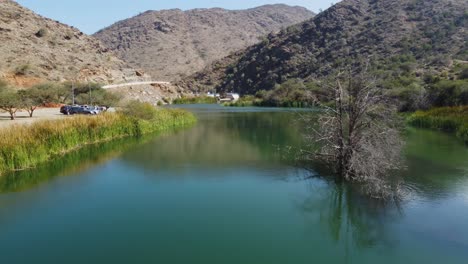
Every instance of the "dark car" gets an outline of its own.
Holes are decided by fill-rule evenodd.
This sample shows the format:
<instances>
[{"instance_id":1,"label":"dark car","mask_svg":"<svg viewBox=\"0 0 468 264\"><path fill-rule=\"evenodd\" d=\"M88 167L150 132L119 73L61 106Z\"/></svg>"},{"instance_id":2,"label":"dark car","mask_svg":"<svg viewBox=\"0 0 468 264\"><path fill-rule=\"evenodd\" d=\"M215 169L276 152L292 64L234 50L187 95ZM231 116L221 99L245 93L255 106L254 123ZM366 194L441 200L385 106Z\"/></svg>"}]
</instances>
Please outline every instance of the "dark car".
<instances>
[{"instance_id":1,"label":"dark car","mask_svg":"<svg viewBox=\"0 0 468 264\"><path fill-rule=\"evenodd\" d=\"M93 107L77 105L70 106L72 105L65 105L60 108L60 112L66 115L80 114L91 115L95 115L100 113L101 112L97 109L96 109Z\"/></svg>"},{"instance_id":2,"label":"dark car","mask_svg":"<svg viewBox=\"0 0 468 264\"><path fill-rule=\"evenodd\" d=\"M67 115L71 114L70 113L70 109L73 107L69 105L64 105L66 106L62 106L60 109L60 113Z\"/></svg>"},{"instance_id":3,"label":"dark car","mask_svg":"<svg viewBox=\"0 0 468 264\"><path fill-rule=\"evenodd\" d=\"M73 106L75 107L71 107L69 111L71 115L72 114L82 114L89 115L94 114L93 110L89 108L85 108L80 106Z\"/></svg>"}]
</instances>

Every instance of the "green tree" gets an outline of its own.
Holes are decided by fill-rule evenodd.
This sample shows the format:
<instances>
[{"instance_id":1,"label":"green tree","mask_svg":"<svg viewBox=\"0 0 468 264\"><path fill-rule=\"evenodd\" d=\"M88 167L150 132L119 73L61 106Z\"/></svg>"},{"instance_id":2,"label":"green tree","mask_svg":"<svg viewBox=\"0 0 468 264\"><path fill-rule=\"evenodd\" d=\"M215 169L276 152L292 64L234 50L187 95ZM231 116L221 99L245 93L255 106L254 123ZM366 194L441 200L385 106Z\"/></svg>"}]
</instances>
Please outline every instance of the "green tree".
<instances>
[{"instance_id":1,"label":"green tree","mask_svg":"<svg viewBox=\"0 0 468 264\"><path fill-rule=\"evenodd\" d=\"M44 103L65 103L71 96L71 89L68 89L64 84L50 83L44 83L34 86L33 88L39 90L37 91L41 96L42 98Z\"/></svg>"},{"instance_id":2,"label":"green tree","mask_svg":"<svg viewBox=\"0 0 468 264\"><path fill-rule=\"evenodd\" d=\"M75 97L75 102L79 104L98 105L109 107L114 106L120 102L121 96L117 94L109 92L109 91L102 88L100 84L94 83L78 83L72 84L71 82L67 82L63 84L64 88L64 92L71 96L73 90L73 94ZM67 101L71 101L69 97L67 97Z\"/></svg>"},{"instance_id":3,"label":"green tree","mask_svg":"<svg viewBox=\"0 0 468 264\"><path fill-rule=\"evenodd\" d=\"M33 117L34 112L37 108L45 103L45 98L44 93L40 90L36 88L32 87L34 88L23 90L18 91L18 94L22 103L22 107L27 111L30 117Z\"/></svg>"},{"instance_id":4,"label":"green tree","mask_svg":"<svg viewBox=\"0 0 468 264\"><path fill-rule=\"evenodd\" d=\"M1 87L0 90L0 109L4 110L10 114L10 118L11 120L15 120L17 111L22 108L22 102L18 92L8 87Z\"/></svg>"},{"instance_id":5,"label":"green tree","mask_svg":"<svg viewBox=\"0 0 468 264\"><path fill-rule=\"evenodd\" d=\"M101 88L92 91L92 97L91 95L92 104L96 105L105 106L107 109L118 104L121 101L122 97L120 94L113 93Z\"/></svg>"}]
</instances>

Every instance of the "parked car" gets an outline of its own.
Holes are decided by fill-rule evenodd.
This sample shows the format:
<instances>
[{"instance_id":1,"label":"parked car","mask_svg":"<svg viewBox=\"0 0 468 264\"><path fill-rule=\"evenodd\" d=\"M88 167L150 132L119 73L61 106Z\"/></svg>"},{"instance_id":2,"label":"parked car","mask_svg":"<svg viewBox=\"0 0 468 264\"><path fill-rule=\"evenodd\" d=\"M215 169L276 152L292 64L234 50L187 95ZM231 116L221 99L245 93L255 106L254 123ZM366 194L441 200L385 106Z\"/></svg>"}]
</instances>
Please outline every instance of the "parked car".
<instances>
[{"instance_id":1,"label":"parked car","mask_svg":"<svg viewBox=\"0 0 468 264\"><path fill-rule=\"evenodd\" d=\"M101 109L100 111L99 107L88 107L87 109L91 111L93 113L91 114L96 114L96 115L101 113Z\"/></svg>"},{"instance_id":2,"label":"parked car","mask_svg":"<svg viewBox=\"0 0 468 264\"><path fill-rule=\"evenodd\" d=\"M102 106L97 106L99 107L95 107L101 112L106 112L107 110L107 108Z\"/></svg>"},{"instance_id":3,"label":"parked car","mask_svg":"<svg viewBox=\"0 0 468 264\"><path fill-rule=\"evenodd\" d=\"M99 107L84 105L72 105L74 106L69 105L65 105L60 108L60 113L62 113L66 115L81 114L86 114L95 115L100 114L100 113L105 111L105 107Z\"/></svg>"},{"instance_id":4,"label":"parked car","mask_svg":"<svg viewBox=\"0 0 468 264\"><path fill-rule=\"evenodd\" d=\"M80 106L76 107L72 107L70 110L70 114L79 114L90 115L94 115L95 113L94 111L89 108L85 108Z\"/></svg>"},{"instance_id":5,"label":"parked car","mask_svg":"<svg viewBox=\"0 0 468 264\"><path fill-rule=\"evenodd\" d=\"M73 107L69 105L64 105L66 106L62 106L60 109L60 113L67 115L70 115L70 109Z\"/></svg>"}]
</instances>

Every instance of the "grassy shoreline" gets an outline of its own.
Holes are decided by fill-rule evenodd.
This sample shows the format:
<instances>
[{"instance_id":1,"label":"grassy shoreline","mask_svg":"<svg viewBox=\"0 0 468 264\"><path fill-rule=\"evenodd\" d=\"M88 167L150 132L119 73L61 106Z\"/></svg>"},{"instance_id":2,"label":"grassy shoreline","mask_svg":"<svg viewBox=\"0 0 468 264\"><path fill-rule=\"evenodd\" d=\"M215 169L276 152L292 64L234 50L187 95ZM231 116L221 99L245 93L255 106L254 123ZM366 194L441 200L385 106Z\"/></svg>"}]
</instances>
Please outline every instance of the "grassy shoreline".
<instances>
[{"instance_id":1,"label":"grassy shoreline","mask_svg":"<svg viewBox=\"0 0 468 264\"><path fill-rule=\"evenodd\" d=\"M308 108L312 107L312 105L307 103L308 102L293 101L289 102L285 102L282 104L273 104L263 101L248 101L240 100L236 102L230 102L222 104L227 107L266 107L287 108Z\"/></svg>"},{"instance_id":2,"label":"grassy shoreline","mask_svg":"<svg viewBox=\"0 0 468 264\"><path fill-rule=\"evenodd\" d=\"M456 107L446 107L436 108L426 111L417 111L408 117L408 123L416 127L425 128L435 129L440 130L454 134L468 145L468 106L460 106Z\"/></svg>"},{"instance_id":3,"label":"grassy shoreline","mask_svg":"<svg viewBox=\"0 0 468 264\"><path fill-rule=\"evenodd\" d=\"M216 104L217 102L216 98L212 97L204 96L196 96L192 97L184 97L173 100L173 102L171 102L175 105L192 104Z\"/></svg>"},{"instance_id":4,"label":"grassy shoreline","mask_svg":"<svg viewBox=\"0 0 468 264\"><path fill-rule=\"evenodd\" d=\"M119 113L108 113L97 116L78 116L60 120L39 121L30 125L16 125L6 128L0 129L0 175L8 171L22 170L34 167L56 157L75 150L87 145L109 141L120 138L129 137L138 137L145 134L161 132L190 125L197 121L192 113L186 111L174 109L161 109L156 111L154 117L149 120L145 120L132 117Z\"/></svg>"}]
</instances>

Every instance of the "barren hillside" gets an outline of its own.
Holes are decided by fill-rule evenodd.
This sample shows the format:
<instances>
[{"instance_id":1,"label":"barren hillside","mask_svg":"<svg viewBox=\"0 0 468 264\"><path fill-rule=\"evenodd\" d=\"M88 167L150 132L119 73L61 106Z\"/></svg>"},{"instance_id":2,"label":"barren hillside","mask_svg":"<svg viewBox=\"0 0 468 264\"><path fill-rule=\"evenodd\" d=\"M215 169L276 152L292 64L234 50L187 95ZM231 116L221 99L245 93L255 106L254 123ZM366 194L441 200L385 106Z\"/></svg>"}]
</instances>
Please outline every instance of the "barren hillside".
<instances>
[{"instance_id":1,"label":"barren hillside","mask_svg":"<svg viewBox=\"0 0 468 264\"><path fill-rule=\"evenodd\" d=\"M144 69L158 80L167 81L174 81L200 70L212 62L228 55L232 52L240 50L257 43L270 32L276 32L283 28L303 21L312 17L313 13L302 7L292 7L284 5L267 5L252 9L232 11L218 8L210 9L199 9L184 11L178 9L158 11L147 11L135 17L118 22L113 25L98 32L94 36L98 38L112 50L116 51L120 58L124 60L134 67Z\"/></svg>"},{"instance_id":2,"label":"barren hillside","mask_svg":"<svg viewBox=\"0 0 468 264\"><path fill-rule=\"evenodd\" d=\"M110 50L102 45L100 41L81 32L77 29L38 15L31 11L10 0L0 0L0 78L4 78L11 83L20 86L27 86L44 81L56 81L71 80L96 82L106 84L143 79L139 75L121 60L114 56Z\"/></svg>"}]
</instances>

